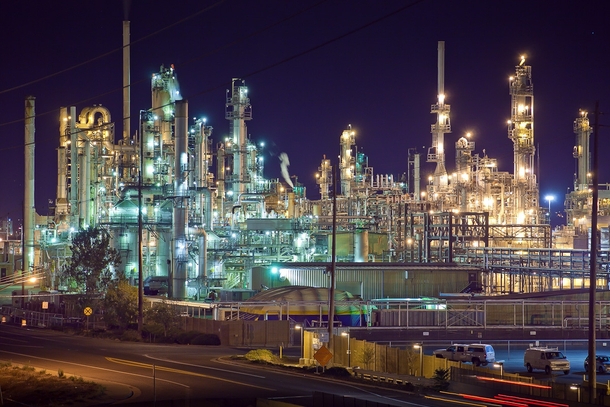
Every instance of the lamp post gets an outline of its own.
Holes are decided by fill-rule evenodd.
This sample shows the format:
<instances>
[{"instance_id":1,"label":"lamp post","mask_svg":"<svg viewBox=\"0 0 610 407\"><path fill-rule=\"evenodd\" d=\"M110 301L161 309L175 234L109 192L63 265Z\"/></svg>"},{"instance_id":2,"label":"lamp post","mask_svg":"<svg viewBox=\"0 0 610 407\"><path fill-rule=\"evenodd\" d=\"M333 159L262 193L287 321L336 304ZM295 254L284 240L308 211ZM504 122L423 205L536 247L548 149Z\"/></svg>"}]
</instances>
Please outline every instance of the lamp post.
<instances>
[{"instance_id":1,"label":"lamp post","mask_svg":"<svg viewBox=\"0 0 610 407\"><path fill-rule=\"evenodd\" d=\"M420 363L419 368L419 375L423 377L423 345L418 343L413 346L414 348L419 350L419 359Z\"/></svg>"},{"instance_id":2,"label":"lamp post","mask_svg":"<svg viewBox=\"0 0 610 407\"><path fill-rule=\"evenodd\" d=\"M544 197L546 198L544 199L548 201L548 216L550 229L549 232L549 248L552 248L552 231L551 212L551 202L556 198L552 195L548 195Z\"/></svg>"},{"instance_id":3,"label":"lamp post","mask_svg":"<svg viewBox=\"0 0 610 407\"><path fill-rule=\"evenodd\" d=\"M500 375L502 379L503 377L503 362L497 362L493 365L496 367L499 367L500 369Z\"/></svg>"},{"instance_id":4,"label":"lamp post","mask_svg":"<svg viewBox=\"0 0 610 407\"><path fill-rule=\"evenodd\" d=\"M577 392L577 402L579 402L581 401L581 397L580 386L577 384L572 384L570 387L571 390L576 390Z\"/></svg>"},{"instance_id":5,"label":"lamp post","mask_svg":"<svg viewBox=\"0 0 610 407\"><path fill-rule=\"evenodd\" d=\"M545 195L545 200L549 201L548 202L548 209L549 221L549 225L551 222L551 202L556 198L552 195L547 195L546 197Z\"/></svg>"},{"instance_id":6,"label":"lamp post","mask_svg":"<svg viewBox=\"0 0 610 407\"><path fill-rule=\"evenodd\" d=\"M300 325L296 325L295 328L299 330L300 330L300 350L301 350L300 354L300 358L303 359L304 357L304 326Z\"/></svg>"},{"instance_id":7,"label":"lamp post","mask_svg":"<svg viewBox=\"0 0 610 407\"><path fill-rule=\"evenodd\" d=\"M341 335L343 336L347 336L347 358L348 360L347 367L351 367L351 359L350 340L350 334L349 329L348 331L344 331Z\"/></svg>"}]
</instances>

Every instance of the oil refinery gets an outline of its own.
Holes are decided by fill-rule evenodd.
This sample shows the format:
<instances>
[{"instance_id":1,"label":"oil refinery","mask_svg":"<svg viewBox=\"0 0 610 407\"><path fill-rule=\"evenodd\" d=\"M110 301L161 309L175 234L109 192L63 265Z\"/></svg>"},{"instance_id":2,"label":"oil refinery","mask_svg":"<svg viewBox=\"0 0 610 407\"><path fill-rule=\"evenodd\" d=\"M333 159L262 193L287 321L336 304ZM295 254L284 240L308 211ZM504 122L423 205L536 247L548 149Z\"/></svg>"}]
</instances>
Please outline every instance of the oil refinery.
<instances>
[{"instance_id":1,"label":"oil refinery","mask_svg":"<svg viewBox=\"0 0 610 407\"><path fill-rule=\"evenodd\" d=\"M121 253L121 269L134 283L138 277L167 276L171 299L203 298L211 290L258 290L262 284L258 274L278 264L327 264L334 260L338 263L365 264L369 268L382 265L447 263L488 271L487 263L471 262L471 254L481 250L506 249L521 256L529 251L574 250L589 248L592 208L590 138L592 131L587 112L581 111L574 122L575 143L574 154L577 165L573 189L565 198L567 224L552 231L549 211L541 200L537 175L532 68L522 56L509 79L506 109L509 114L507 136L513 143L513 173L499 171L496 159L476 152L475 144L466 133L456 141L454 163L447 162L445 135L452 133L450 107L445 95L445 43L438 41L438 92L432 105L431 144L425 154L414 148L406 152L408 171L406 177L375 173L365 154L356 148L357 133L348 125L337 137L339 148L338 160L331 151L320 159L316 177L318 198L307 197L305 188L286 175L281 179L265 179L261 148L248 137L247 122L253 119L251 100L245 81L235 77L224 101L230 137L215 141L212 128L205 120L189 117L189 101L182 99L174 66L163 66L151 77L151 106L140 109L137 122L130 120L129 47L124 47L122 132L108 109L96 104L78 111L75 106L60 107L57 153L57 191L48 217L34 214L34 146L35 97L26 98L26 181L23 244L26 270L45 269L47 289L60 290L67 285L60 272L70 258L71 235L86 227L102 227L110 233L113 247ZM487 294L506 293L515 282L515 268L507 267L481 281ZM602 249L607 249L610 188L606 185L599 189L599 214ZM550 274L532 286L524 283L526 277L519 276L520 291L537 290L539 285L563 287L565 276L556 279ZM422 180L422 161L435 164L434 174ZM129 22L124 22L124 37L129 38ZM285 170L289 158L285 155L280 157ZM602 274L600 284L607 284L607 274ZM291 280L294 285L309 285Z\"/></svg>"}]
</instances>

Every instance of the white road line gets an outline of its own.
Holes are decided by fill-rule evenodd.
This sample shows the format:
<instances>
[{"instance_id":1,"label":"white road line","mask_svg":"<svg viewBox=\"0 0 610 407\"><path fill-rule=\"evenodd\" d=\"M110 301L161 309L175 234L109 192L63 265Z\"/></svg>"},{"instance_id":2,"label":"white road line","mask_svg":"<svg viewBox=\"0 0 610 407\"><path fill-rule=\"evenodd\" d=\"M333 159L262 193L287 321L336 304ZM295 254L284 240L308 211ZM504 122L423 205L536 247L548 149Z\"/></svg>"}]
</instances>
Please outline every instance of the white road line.
<instances>
[{"instance_id":1,"label":"white road line","mask_svg":"<svg viewBox=\"0 0 610 407\"><path fill-rule=\"evenodd\" d=\"M233 370L223 369L194 364L179 362L171 360L160 358L155 357L145 354L142 355L150 359L155 360L187 366L219 371L228 372L226 373L236 374L253 377L260 378L267 378L264 376L251 374L239 372Z\"/></svg>"},{"instance_id":2,"label":"white road line","mask_svg":"<svg viewBox=\"0 0 610 407\"><path fill-rule=\"evenodd\" d=\"M48 361L58 363L62 363L70 365L88 368L103 371L128 375L142 378L151 379L152 375L151 376L132 373L117 370L98 367L89 365L81 364L70 362L54 359L40 357L24 354L2 350L0 348L0 352L10 354L26 357L32 359L36 359ZM155 380L177 385L187 388L191 387L181 383L163 379L156 378ZM100 378L102 380L106 379Z\"/></svg>"}]
</instances>

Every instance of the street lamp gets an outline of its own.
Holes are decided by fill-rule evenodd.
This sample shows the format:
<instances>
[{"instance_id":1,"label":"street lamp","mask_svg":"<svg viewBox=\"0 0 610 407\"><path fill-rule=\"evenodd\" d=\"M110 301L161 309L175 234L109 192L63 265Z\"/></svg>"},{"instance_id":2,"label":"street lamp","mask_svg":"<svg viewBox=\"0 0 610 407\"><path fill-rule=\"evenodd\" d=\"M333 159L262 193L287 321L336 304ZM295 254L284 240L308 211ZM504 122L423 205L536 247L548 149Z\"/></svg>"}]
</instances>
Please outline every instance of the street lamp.
<instances>
[{"instance_id":1,"label":"street lamp","mask_svg":"<svg viewBox=\"0 0 610 407\"><path fill-rule=\"evenodd\" d=\"M577 384L572 384L570 387L571 390L576 390L577 392L577 401L579 402L581 401L581 397L580 386Z\"/></svg>"},{"instance_id":2,"label":"street lamp","mask_svg":"<svg viewBox=\"0 0 610 407\"><path fill-rule=\"evenodd\" d=\"M499 367L500 369L500 375L502 379L503 377L503 362L496 362L494 365L494 367Z\"/></svg>"},{"instance_id":3,"label":"street lamp","mask_svg":"<svg viewBox=\"0 0 610 407\"><path fill-rule=\"evenodd\" d=\"M413 346L414 349L418 349L419 351L420 366L419 370L420 376L424 377L423 376L423 345L418 343Z\"/></svg>"},{"instance_id":4,"label":"street lamp","mask_svg":"<svg viewBox=\"0 0 610 407\"><path fill-rule=\"evenodd\" d=\"M350 340L350 334L349 330L341 333L342 336L347 336L347 356L348 360L347 367L351 367L351 359Z\"/></svg>"},{"instance_id":5,"label":"street lamp","mask_svg":"<svg viewBox=\"0 0 610 407\"><path fill-rule=\"evenodd\" d=\"M544 199L548 201L548 217L550 229L549 238L549 248L552 248L552 231L551 212L551 202L556 198L552 195L548 195L544 197L546 198Z\"/></svg>"},{"instance_id":6,"label":"street lamp","mask_svg":"<svg viewBox=\"0 0 610 407\"><path fill-rule=\"evenodd\" d=\"M301 348L300 358L303 359L304 357L304 326L300 325L296 324L298 325L295 325L295 329L300 330L300 350Z\"/></svg>"},{"instance_id":7,"label":"street lamp","mask_svg":"<svg viewBox=\"0 0 610 407\"><path fill-rule=\"evenodd\" d=\"M551 215L551 202L556 198L552 195L547 195L546 197L545 195L545 200L548 201L548 207L549 221L549 225L551 222L550 223Z\"/></svg>"}]
</instances>

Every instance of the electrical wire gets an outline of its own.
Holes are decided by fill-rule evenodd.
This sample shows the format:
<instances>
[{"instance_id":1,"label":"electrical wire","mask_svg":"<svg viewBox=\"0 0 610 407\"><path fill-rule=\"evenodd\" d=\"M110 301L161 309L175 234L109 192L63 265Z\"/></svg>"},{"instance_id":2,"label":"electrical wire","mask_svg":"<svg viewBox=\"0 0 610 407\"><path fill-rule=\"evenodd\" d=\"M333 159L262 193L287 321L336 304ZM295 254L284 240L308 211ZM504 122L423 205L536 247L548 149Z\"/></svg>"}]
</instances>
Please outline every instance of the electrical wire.
<instances>
[{"instance_id":1,"label":"electrical wire","mask_svg":"<svg viewBox=\"0 0 610 407\"><path fill-rule=\"evenodd\" d=\"M324 42L271 64L251 72L245 74L239 77L243 79L251 77L313 52L372 26L421 3L427 0L414 0L414 1L378 18ZM262 33L303 13L329 0L323 0L283 19L273 23L259 30L253 32L239 39L224 45L212 51L189 60L183 64L186 65L224 50ZM109 55L122 50L123 46L114 50L74 66L31 82L4 91L0 91L0 94L32 84L53 77ZM178 21L144 37L130 43L130 45L140 42L181 23L185 22L195 16L211 9L227 0L221 0L211 6L201 10L194 15ZM231 81L226 81L202 91L189 95L189 98L200 96L230 85ZM77 102L69 105L75 105L98 99L104 96L123 90L123 86ZM28 118L22 118L11 122L0 123L0 127L22 122ZM56 108L49 111L36 114L39 117L56 112ZM0 148L0 151L23 147L23 144L10 147ZM132 82L130 86L150 80L148 78Z\"/></svg>"}]
</instances>

